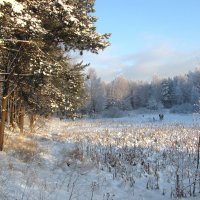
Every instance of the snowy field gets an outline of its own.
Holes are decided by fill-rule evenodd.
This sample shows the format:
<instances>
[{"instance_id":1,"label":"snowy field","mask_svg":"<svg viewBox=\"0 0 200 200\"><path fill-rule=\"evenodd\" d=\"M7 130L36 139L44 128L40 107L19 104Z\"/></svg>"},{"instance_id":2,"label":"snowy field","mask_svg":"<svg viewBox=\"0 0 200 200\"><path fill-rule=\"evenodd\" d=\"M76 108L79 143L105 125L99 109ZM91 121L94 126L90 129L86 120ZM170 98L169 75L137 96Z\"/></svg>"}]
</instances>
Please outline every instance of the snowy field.
<instances>
[{"instance_id":1,"label":"snowy field","mask_svg":"<svg viewBox=\"0 0 200 200\"><path fill-rule=\"evenodd\" d=\"M20 135L17 133L12 133L7 130L5 138L5 151L0 153L0 199L4 200L98 200L150 200L173 199L200 199L200 174L198 154L198 144L200 133L200 121L198 115L181 115L165 113L164 120L160 121L157 113L130 113L127 117L112 119L85 119L61 121L57 119L46 120L42 119L38 120L35 133L29 133L28 128L24 135Z\"/></svg>"}]
</instances>

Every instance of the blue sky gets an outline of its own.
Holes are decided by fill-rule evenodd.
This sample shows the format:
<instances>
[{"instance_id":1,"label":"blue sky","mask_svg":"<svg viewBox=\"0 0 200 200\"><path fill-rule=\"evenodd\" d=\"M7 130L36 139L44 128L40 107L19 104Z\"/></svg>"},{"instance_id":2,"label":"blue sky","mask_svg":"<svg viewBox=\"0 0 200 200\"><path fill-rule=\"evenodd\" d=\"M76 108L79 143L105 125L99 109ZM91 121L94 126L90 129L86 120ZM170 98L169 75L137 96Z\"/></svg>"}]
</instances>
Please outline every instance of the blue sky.
<instances>
[{"instance_id":1,"label":"blue sky","mask_svg":"<svg viewBox=\"0 0 200 200\"><path fill-rule=\"evenodd\" d=\"M189 70L193 70L199 66L200 62L200 0L115 0L96 0L96 12L95 14L98 18L97 27L97 31L102 33L107 32L113 33L110 39L111 46L97 55L86 53L83 58L85 62L91 63L91 67L95 68L98 74L104 81L109 81L120 75L124 75L126 78L136 80L151 80L153 75L157 75L161 77L170 77L187 73Z\"/></svg>"}]
</instances>

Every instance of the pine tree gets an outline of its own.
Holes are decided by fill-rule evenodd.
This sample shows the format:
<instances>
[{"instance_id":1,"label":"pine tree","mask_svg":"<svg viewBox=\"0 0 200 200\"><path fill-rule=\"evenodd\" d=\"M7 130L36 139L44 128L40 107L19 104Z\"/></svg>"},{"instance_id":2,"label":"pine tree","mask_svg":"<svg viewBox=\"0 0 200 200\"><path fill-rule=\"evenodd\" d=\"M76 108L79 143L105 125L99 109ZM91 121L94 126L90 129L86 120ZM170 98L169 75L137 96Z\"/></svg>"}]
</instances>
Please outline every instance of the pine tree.
<instances>
[{"instance_id":1,"label":"pine tree","mask_svg":"<svg viewBox=\"0 0 200 200\"><path fill-rule=\"evenodd\" d=\"M76 64L72 64L64 55L72 50L79 50L81 55L84 51L88 51L95 53L105 48L110 44L107 40L110 34L101 34L96 32L95 23L97 20L94 14L94 0L77 0L73 1L69 0L34 0L30 1L14 0L2 0L0 4L0 69L4 78L3 91L3 101L5 98L5 108L8 95L14 91L20 99L21 104L23 104L34 111L42 111L47 113L55 109L74 111L81 103L81 96L84 88L83 85L84 76L83 71L84 66L80 63ZM2 137L4 127L0 129ZM2 151L2 140L0 145ZM4 124L3 119L1 124Z\"/></svg>"},{"instance_id":2,"label":"pine tree","mask_svg":"<svg viewBox=\"0 0 200 200\"><path fill-rule=\"evenodd\" d=\"M165 79L164 81L163 79L161 86L162 84L161 89L162 102L164 106L164 107L169 108L172 106L172 92L171 81L169 79Z\"/></svg>"}]
</instances>

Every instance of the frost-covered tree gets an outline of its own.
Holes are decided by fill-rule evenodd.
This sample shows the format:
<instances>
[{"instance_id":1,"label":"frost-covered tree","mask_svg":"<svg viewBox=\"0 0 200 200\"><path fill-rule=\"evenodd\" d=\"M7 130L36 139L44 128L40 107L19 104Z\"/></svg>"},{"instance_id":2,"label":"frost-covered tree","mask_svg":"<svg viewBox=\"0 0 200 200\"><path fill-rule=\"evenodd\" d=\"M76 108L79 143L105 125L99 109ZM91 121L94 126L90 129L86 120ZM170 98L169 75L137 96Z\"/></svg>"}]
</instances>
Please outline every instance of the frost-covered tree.
<instances>
[{"instance_id":1,"label":"frost-covered tree","mask_svg":"<svg viewBox=\"0 0 200 200\"><path fill-rule=\"evenodd\" d=\"M57 111L65 113L72 113L78 108L85 102L85 98L84 77L82 70L86 67L82 63L74 64L72 63L71 59L65 59L59 62L63 63L62 64L57 71L54 71L55 74L50 73L46 72L44 76L40 74L38 76L34 81L35 76L25 77L22 80L24 84L18 89L20 95L26 105L30 111L35 112L41 114L48 114ZM30 82L31 87L27 86Z\"/></svg>"},{"instance_id":2,"label":"frost-covered tree","mask_svg":"<svg viewBox=\"0 0 200 200\"><path fill-rule=\"evenodd\" d=\"M112 99L121 100L128 95L129 91L129 81L126 79L121 75L122 76L119 76L113 80L110 84L110 86L108 86L108 93L107 91L108 96Z\"/></svg>"},{"instance_id":3,"label":"frost-covered tree","mask_svg":"<svg viewBox=\"0 0 200 200\"><path fill-rule=\"evenodd\" d=\"M182 77L175 77L173 80L173 85L175 96L175 104L179 105L183 103L183 95L182 80L183 80Z\"/></svg>"},{"instance_id":4,"label":"frost-covered tree","mask_svg":"<svg viewBox=\"0 0 200 200\"><path fill-rule=\"evenodd\" d=\"M155 99L158 104L162 103L161 102L161 80L159 76L155 75L152 77L151 86L151 90L150 92L151 94Z\"/></svg>"},{"instance_id":5,"label":"frost-covered tree","mask_svg":"<svg viewBox=\"0 0 200 200\"><path fill-rule=\"evenodd\" d=\"M191 90L191 103L193 104L197 104L195 103L199 102L200 98L200 69L196 69L194 72L189 72L188 77L188 81L190 82Z\"/></svg>"},{"instance_id":6,"label":"frost-covered tree","mask_svg":"<svg viewBox=\"0 0 200 200\"><path fill-rule=\"evenodd\" d=\"M148 100L147 107L148 109L153 110L157 110L159 106L158 107L158 102L156 100L154 96L151 96Z\"/></svg>"},{"instance_id":7,"label":"frost-covered tree","mask_svg":"<svg viewBox=\"0 0 200 200\"><path fill-rule=\"evenodd\" d=\"M171 80L169 79L165 79L164 81L163 79L161 86L162 84L161 89L162 102L164 106L164 107L169 108L172 106L172 87Z\"/></svg>"},{"instance_id":8,"label":"frost-covered tree","mask_svg":"<svg viewBox=\"0 0 200 200\"><path fill-rule=\"evenodd\" d=\"M191 80L191 78L190 80L188 75L189 74L185 75L186 76L182 77L181 85L180 86L182 91L182 95L183 103L190 103L191 101L191 93L193 84Z\"/></svg>"},{"instance_id":9,"label":"frost-covered tree","mask_svg":"<svg viewBox=\"0 0 200 200\"><path fill-rule=\"evenodd\" d=\"M112 82L108 84L106 88L107 92L107 107L115 106L120 108L123 109L127 106L124 105L124 97L125 99L128 95L130 91L130 84L128 80L124 78L121 74L120 76L116 77Z\"/></svg>"},{"instance_id":10,"label":"frost-covered tree","mask_svg":"<svg viewBox=\"0 0 200 200\"><path fill-rule=\"evenodd\" d=\"M105 92L105 87L103 83L102 83L100 78L97 77L96 71L92 68L90 68L88 74L88 79L86 83L86 88L88 92L88 101L86 106L86 110L90 115L102 112L104 110L106 101Z\"/></svg>"},{"instance_id":11,"label":"frost-covered tree","mask_svg":"<svg viewBox=\"0 0 200 200\"><path fill-rule=\"evenodd\" d=\"M85 50L96 53L110 44L106 41L110 34L101 34L96 32L95 21L96 23L96 18L93 14L94 10L94 0L81 1L79 0L74 1L58 0L35 0L31 1L9 0L4 0L0 2L0 43L1 41L0 56L3 58L1 62L1 70L9 74L9 79L14 78L15 82L21 87L23 80L34 83L29 86L36 88L43 93L44 88L51 90L51 85L55 85L51 81L55 82L55 79L60 80L59 77L63 70L67 73L71 80L71 84L77 85L76 84L81 76L73 77L74 73L69 73L73 71L71 65L68 69L68 63L63 60L65 51L75 50L79 50L81 54ZM73 88L77 88L71 86L69 92L69 88L64 92L69 93L71 100L68 104L74 107L73 102L77 98L73 96ZM14 74L28 74L33 77L25 78L20 75L15 77ZM61 98L64 91L61 93L57 92L55 98ZM8 90L3 93L8 93Z\"/></svg>"},{"instance_id":12,"label":"frost-covered tree","mask_svg":"<svg viewBox=\"0 0 200 200\"><path fill-rule=\"evenodd\" d=\"M28 40L34 42L45 42L48 49L51 45L53 46L62 44L66 51L67 50L72 49L81 51L86 50L96 53L101 49L103 49L109 44L106 39L109 37L109 34L101 34L96 32L95 21L96 23L97 19L93 14L95 12L94 7L94 0L76 0L72 1L66 0L34 0L30 1L26 0L25 1L15 0L4 0L0 2L1 10L1 14L0 12L1 22L1 39L7 39ZM6 29L9 27L10 29Z\"/></svg>"},{"instance_id":13,"label":"frost-covered tree","mask_svg":"<svg viewBox=\"0 0 200 200\"><path fill-rule=\"evenodd\" d=\"M191 92L191 102L193 105L198 103L200 98L200 94L198 88L194 86L193 85Z\"/></svg>"}]
</instances>

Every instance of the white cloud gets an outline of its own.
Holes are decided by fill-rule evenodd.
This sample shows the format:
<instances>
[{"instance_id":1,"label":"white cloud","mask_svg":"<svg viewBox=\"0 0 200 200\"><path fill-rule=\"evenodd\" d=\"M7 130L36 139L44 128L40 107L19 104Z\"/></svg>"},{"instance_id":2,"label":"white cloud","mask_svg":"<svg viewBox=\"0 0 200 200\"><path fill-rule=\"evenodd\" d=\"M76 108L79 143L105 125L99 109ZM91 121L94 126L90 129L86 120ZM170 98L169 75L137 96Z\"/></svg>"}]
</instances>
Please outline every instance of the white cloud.
<instances>
[{"instance_id":1,"label":"white cloud","mask_svg":"<svg viewBox=\"0 0 200 200\"><path fill-rule=\"evenodd\" d=\"M131 78L150 80L154 73L162 77L171 77L182 74L186 73L190 70L195 68L197 63L195 57L199 55L198 54L194 52L183 52L174 50L172 47L168 46L163 46L161 45L138 53L134 55L129 56L130 62L129 60L130 65L126 65L122 70L124 75L128 78L133 79Z\"/></svg>"},{"instance_id":2,"label":"white cloud","mask_svg":"<svg viewBox=\"0 0 200 200\"><path fill-rule=\"evenodd\" d=\"M119 50L111 47L98 55L87 54L84 56L84 60L91 63L91 67L94 67L96 70L98 75L104 80L109 81L113 79L120 74L124 75L126 78L134 80L150 80L154 74L158 75L163 78L164 77L171 77L187 73L188 71L196 68L198 63L198 58L200 54L200 51L197 50L188 52L175 49L173 46L165 43L159 44L159 45L149 48L144 49L139 52L133 54L127 55L119 55Z\"/></svg>"}]
</instances>

